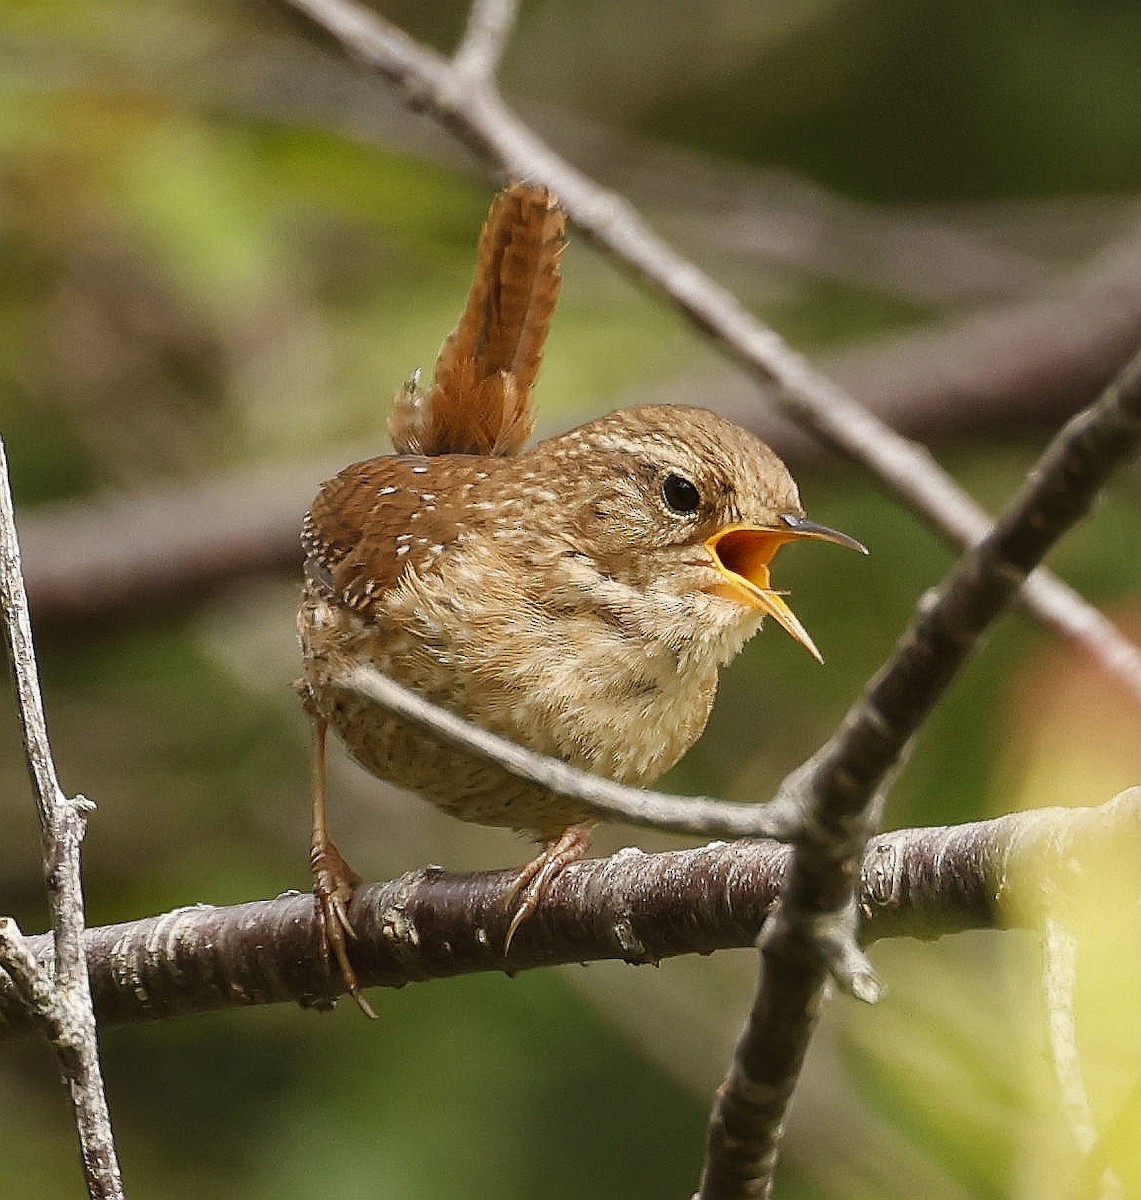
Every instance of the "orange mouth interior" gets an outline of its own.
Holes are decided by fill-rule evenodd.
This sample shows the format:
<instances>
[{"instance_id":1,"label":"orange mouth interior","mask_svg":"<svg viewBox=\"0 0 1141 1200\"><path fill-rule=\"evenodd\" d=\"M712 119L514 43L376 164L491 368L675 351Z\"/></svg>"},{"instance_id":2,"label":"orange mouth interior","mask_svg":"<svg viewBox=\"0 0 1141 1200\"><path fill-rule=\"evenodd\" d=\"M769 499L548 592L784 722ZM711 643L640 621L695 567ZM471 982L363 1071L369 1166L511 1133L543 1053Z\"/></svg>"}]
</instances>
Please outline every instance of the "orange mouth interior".
<instances>
[{"instance_id":1,"label":"orange mouth interior","mask_svg":"<svg viewBox=\"0 0 1141 1200\"><path fill-rule=\"evenodd\" d=\"M858 542L834 530L804 522L800 529L793 523L786 528L772 528L739 524L726 526L705 542L722 580L710 590L715 594L731 599L769 615L818 661L823 662L821 654L805 629L784 599L784 594L771 587L770 564L781 546L789 542L801 540L824 540L866 551Z\"/></svg>"}]
</instances>

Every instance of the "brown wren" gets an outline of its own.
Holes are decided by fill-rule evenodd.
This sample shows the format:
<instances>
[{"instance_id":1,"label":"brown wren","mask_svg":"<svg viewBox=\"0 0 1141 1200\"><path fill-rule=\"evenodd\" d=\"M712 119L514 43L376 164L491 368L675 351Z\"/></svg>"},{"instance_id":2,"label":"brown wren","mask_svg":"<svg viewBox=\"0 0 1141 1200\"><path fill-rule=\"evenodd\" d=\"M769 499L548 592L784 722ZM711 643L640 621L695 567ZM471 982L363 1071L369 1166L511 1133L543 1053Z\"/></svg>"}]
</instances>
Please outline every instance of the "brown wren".
<instances>
[{"instance_id":1,"label":"brown wren","mask_svg":"<svg viewBox=\"0 0 1141 1200\"><path fill-rule=\"evenodd\" d=\"M506 942L537 906L552 876L587 850L595 814L587 805L556 795L436 741L337 683L363 662L473 721L518 743L627 784L647 785L666 772L701 734L713 703L719 671L770 616L819 660L816 647L770 579L770 563L782 544L812 538L863 549L857 541L805 519L795 483L776 453L746 431L699 407L652 406L616 412L523 450L533 425L532 392L557 294L566 218L547 190L519 184L495 198L480 241L476 278L460 324L441 349L434 384L424 393L413 380L399 393L390 426L396 453L352 465L323 485L304 521L305 580L298 622L305 672L299 687L316 734L312 867L324 946L335 954L347 987L367 1012L346 952L347 904L358 881L327 835L324 789L324 738L330 724L367 771L413 791L463 820L526 831L545 848L518 876L508 898L515 907Z\"/></svg>"}]
</instances>

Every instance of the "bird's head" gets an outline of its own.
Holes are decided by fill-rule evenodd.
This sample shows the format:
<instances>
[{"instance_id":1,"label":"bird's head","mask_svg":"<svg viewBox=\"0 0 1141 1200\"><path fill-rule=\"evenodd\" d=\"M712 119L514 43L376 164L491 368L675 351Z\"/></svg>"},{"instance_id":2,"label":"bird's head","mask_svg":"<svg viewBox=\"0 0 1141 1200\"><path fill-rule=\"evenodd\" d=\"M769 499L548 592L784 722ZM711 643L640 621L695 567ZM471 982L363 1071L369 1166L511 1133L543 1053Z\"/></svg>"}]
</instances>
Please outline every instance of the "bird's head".
<instances>
[{"instance_id":1,"label":"bird's head","mask_svg":"<svg viewBox=\"0 0 1141 1200\"><path fill-rule=\"evenodd\" d=\"M793 478L775 453L753 435L707 410L680 406L649 406L618 411L540 444L533 453L542 481L559 480L554 490L547 486L544 506L562 530L568 553L590 561L605 579L663 601L686 601L708 621L751 632L769 615L818 660L822 656L770 577L771 562L783 544L806 540L828 541L867 553L859 541L806 519Z\"/></svg>"}]
</instances>

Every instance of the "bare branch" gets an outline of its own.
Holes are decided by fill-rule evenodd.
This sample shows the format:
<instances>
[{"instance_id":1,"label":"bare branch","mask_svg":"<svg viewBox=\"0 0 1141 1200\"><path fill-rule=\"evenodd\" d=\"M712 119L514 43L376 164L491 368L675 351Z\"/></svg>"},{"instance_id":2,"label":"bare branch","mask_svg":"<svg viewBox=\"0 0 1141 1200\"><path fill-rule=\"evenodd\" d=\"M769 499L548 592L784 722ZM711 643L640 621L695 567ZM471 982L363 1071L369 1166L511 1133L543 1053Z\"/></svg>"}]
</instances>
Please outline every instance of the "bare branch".
<instances>
[{"instance_id":1,"label":"bare branch","mask_svg":"<svg viewBox=\"0 0 1141 1200\"><path fill-rule=\"evenodd\" d=\"M505 51L518 11L518 0L473 0L464 37L453 57L453 67L459 74L481 82L489 81L493 78Z\"/></svg>"},{"instance_id":2,"label":"bare branch","mask_svg":"<svg viewBox=\"0 0 1141 1200\"><path fill-rule=\"evenodd\" d=\"M510 774L582 803L599 819L702 836L787 838L798 829L799 808L786 798L766 804L745 805L704 797L677 796L618 783L575 767L557 758L545 756L486 730L423 697L371 667L361 665L337 681L339 687L362 696L390 712L414 724L439 741L504 767Z\"/></svg>"},{"instance_id":3,"label":"bare branch","mask_svg":"<svg viewBox=\"0 0 1141 1200\"><path fill-rule=\"evenodd\" d=\"M47 735L23 577L5 451L0 440L0 601L26 755L40 822L45 876L53 925L53 975L31 970L16 925L8 921L0 951L0 962L21 983L20 992L25 1003L37 1006L37 1019L49 1033L60 1069L70 1094L89 1195L100 1200L116 1200L123 1192L98 1056L95 1023L83 940L84 906L80 869L80 846L86 825L82 813L92 807L83 797L67 798L60 787Z\"/></svg>"},{"instance_id":4,"label":"bare branch","mask_svg":"<svg viewBox=\"0 0 1141 1200\"><path fill-rule=\"evenodd\" d=\"M835 960L836 937L855 925L851 918L862 845L876 822L886 781L904 750L991 623L1011 603L1029 572L1064 533L1086 514L1110 473L1133 457L1141 441L1141 355L1137 356L1098 402L1077 416L1059 433L993 529L923 601L888 661L826 745L783 783L780 793L804 806L807 835L796 845L782 892L780 914L761 936L762 972L758 994L728 1075L717 1094L700 1194L702 1200L769 1194L786 1110L820 1009L826 977ZM839 980L858 991L869 984L852 953L844 960L856 974Z\"/></svg>"},{"instance_id":5,"label":"bare branch","mask_svg":"<svg viewBox=\"0 0 1141 1200\"><path fill-rule=\"evenodd\" d=\"M846 347L815 360L815 365L899 433L928 441L974 432L987 434L1055 428L1095 398L1124 366L1141 340L1141 231L1134 230L1088 266L1046 291L998 303L925 327ZM627 403L686 401L701 390L716 396L718 412L757 431L787 456L811 456L814 442L777 414L758 407L756 383L725 364L722 368L686 374L652 388L635 390ZM762 399L776 404L774 388L762 389Z\"/></svg>"},{"instance_id":6,"label":"bare branch","mask_svg":"<svg viewBox=\"0 0 1141 1200\"><path fill-rule=\"evenodd\" d=\"M576 225L654 290L664 296L733 359L764 383L777 384L781 406L828 445L867 467L949 539L965 547L977 543L989 527L989 517L941 470L926 451L894 433L748 312L739 300L660 239L621 196L609 193L561 158L512 112L492 88L463 89L449 60L418 44L392 24L349 0L286 0L340 41L347 51L397 85L407 101L432 113L497 172L550 186ZM1022 600L1037 618L1083 645L1141 696L1141 656L1107 623L1087 616L1087 606L1069 589L1061 590L1041 574L1026 583ZM1090 640L1090 629L1098 628L1099 640ZM1107 653L1106 640L1116 643Z\"/></svg>"},{"instance_id":7,"label":"bare branch","mask_svg":"<svg viewBox=\"0 0 1141 1200\"><path fill-rule=\"evenodd\" d=\"M103 496L49 506L22 514L24 578L36 624L119 619L130 612L184 605L251 574L298 566L298 517L320 482L345 463L375 453L375 446L348 445L321 465L266 467L120 497ZM1000 307L957 322L828 359L825 365L877 414L910 435L936 436L1056 423L1099 392L1127 360L1141 333L1141 256L1135 247L1119 264L1084 276L1055 300ZM818 445L776 414L757 408L755 387L727 365L717 373L682 377L626 397L628 404L691 402L697 388L716 395L719 412L755 430L787 457L808 458ZM1121 660L1112 674L1141 680L1140 652L1101 614L1076 598L1064 601L1072 620L1082 620L1096 661Z\"/></svg>"},{"instance_id":8,"label":"bare branch","mask_svg":"<svg viewBox=\"0 0 1141 1200\"><path fill-rule=\"evenodd\" d=\"M737 805L702 797L685 798L620 785L523 748L436 705L369 667L355 668L339 684L415 724L443 742L497 763L514 775L590 805L599 817L702 835L811 838L824 831L826 854L835 859L850 851L848 819L857 819L856 837L866 818L864 807L989 625L1013 600L1033 565L1087 510L1106 475L1134 454L1141 423L1132 410L1141 407L1141 361L1138 357L1098 404L1077 417L1059 434L1026 487L989 535L924 603L893 656L832 740L765 805ZM807 816L810 803L841 806L827 831L820 811Z\"/></svg>"},{"instance_id":9,"label":"bare branch","mask_svg":"<svg viewBox=\"0 0 1141 1200\"><path fill-rule=\"evenodd\" d=\"M571 963L614 959L646 964L677 955L751 946L775 905L791 852L788 846L762 841L712 844L701 848L648 855L632 849L570 865L555 879L541 909L521 928L506 957L501 949L510 915L502 900L516 872L453 874L429 867L387 883L361 885L353 899L350 915L358 935L349 950L363 985L390 987L478 972L516 972ZM903 830L877 835L864 852L860 900L864 941L906 936L929 939L969 929L1025 927L1038 907L1026 888L1063 887L1076 861L1097 859L1107 848L1136 836L1141 817L1141 789L1134 789L1099 807L1029 811L966 825ZM275 899L230 907L194 906L136 921L86 931L86 947L98 1018L103 1025L164 1019L229 1008L284 1002L325 1008L343 985L322 966L312 896L290 892ZM35 1027L9 981L0 973L0 1040L29 1035ZM42 959L51 954L50 936L28 938L31 951Z\"/></svg>"},{"instance_id":10,"label":"bare branch","mask_svg":"<svg viewBox=\"0 0 1141 1200\"><path fill-rule=\"evenodd\" d=\"M39 963L16 922L10 917L0 917L0 964L11 980L12 989L29 1021L54 1044L62 1046L67 1019L66 1006L61 1002L60 993L48 971ZM50 952L51 941L49 937L48 942Z\"/></svg>"}]
</instances>

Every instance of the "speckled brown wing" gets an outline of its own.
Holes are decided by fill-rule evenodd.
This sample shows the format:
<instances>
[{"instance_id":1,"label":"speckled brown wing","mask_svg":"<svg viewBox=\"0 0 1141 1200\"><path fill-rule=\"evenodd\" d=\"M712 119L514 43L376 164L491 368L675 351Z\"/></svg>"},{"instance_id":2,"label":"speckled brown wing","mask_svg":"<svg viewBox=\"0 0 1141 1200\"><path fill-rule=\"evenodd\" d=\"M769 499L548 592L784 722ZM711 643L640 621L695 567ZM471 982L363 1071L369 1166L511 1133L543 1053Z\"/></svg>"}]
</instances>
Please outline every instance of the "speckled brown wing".
<instances>
[{"instance_id":1,"label":"speckled brown wing","mask_svg":"<svg viewBox=\"0 0 1141 1200\"><path fill-rule=\"evenodd\" d=\"M457 527L453 501L436 486L435 480L446 479L449 490L462 487L478 461L464 456L447 455L430 458L415 456L386 456L351 465L321 487L305 519L302 532L306 576L311 588L366 615L409 567L421 569L455 538Z\"/></svg>"}]
</instances>

